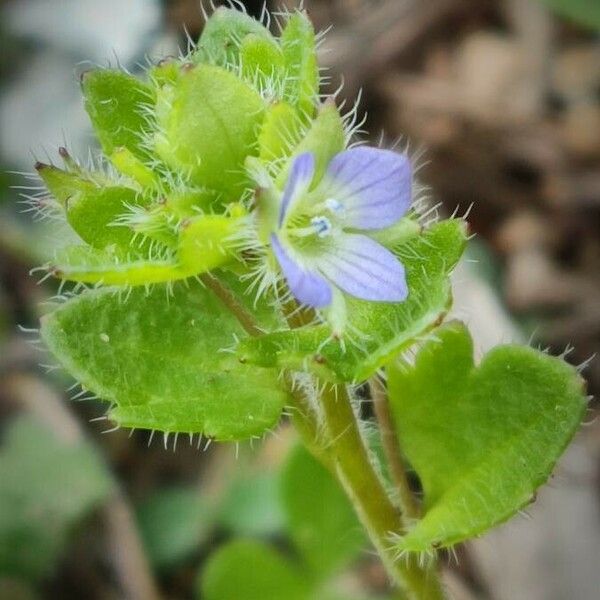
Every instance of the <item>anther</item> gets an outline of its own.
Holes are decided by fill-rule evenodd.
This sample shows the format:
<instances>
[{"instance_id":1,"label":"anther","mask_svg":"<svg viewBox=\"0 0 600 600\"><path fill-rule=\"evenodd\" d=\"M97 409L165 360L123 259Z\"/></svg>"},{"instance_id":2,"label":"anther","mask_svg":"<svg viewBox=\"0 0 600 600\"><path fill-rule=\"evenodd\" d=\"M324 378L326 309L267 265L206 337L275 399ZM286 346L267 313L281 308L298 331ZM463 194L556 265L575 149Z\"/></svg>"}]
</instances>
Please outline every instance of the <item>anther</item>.
<instances>
[{"instance_id":1,"label":"anther","mask_svg":"<svg viewBox=\"0 0 600 600\"><path fill-rule=\"evenodd\" d=\"M331 233L332 227L330 220L324 216L318 216L311 219L311 223L318 237L326 237Z\"/></svg>"},{"instance_id":2,"label":"anther","mask_svg":"<svg viewBox=\"0 0 600 600\"><path fill-rule=\"evenodd\" d=\"M327 198L324 202L325 207L333 214L338 214L343 211L344 207L341 202L334 198Z\"/></svg>"}]
</instances>

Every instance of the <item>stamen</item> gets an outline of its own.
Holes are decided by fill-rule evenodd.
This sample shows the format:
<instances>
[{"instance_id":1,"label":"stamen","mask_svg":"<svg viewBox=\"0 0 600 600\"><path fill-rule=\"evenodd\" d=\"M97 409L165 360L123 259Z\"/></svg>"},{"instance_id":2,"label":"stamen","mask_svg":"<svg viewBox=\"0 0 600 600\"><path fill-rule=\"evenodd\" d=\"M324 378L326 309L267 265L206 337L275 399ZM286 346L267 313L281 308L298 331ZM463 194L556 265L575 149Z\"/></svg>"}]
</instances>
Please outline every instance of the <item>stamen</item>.
<instances>
[{"instance_id":1,"label":"stamen","mask_svg":"<svg viewBox=\"0 0 600 600\"><path fill-rule=\"evenodd\" d=\"M332 229L332 225L330 221L327 217L323 216L316 216L311 219L311 223L315 231L320 238L325 237L330 234Z\"/></svg>"},{"instance_id":2,"label":"stamen","mask_svg":"<svg viewBox=\"0 0 600 600\"><path fill-rule=\"evenodd\" d=\"M323 204L331 213L336 214L340 213L345 209L342 203L336 199L330 197L325 200Z\"/></svg>"}]
</instances>

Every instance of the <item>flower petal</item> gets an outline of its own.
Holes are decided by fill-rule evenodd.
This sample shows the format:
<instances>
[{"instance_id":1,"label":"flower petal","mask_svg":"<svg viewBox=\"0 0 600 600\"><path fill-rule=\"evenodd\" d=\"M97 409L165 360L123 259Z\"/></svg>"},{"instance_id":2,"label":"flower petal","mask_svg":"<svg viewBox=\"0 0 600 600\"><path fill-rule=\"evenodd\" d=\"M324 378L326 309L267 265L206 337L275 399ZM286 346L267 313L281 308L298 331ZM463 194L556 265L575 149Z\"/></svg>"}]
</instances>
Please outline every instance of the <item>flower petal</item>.
<instances>
[{"instance_id":1,"label":"flower petal","mask_svg":"<svg viewBox=\"0 0 600 600\"><path fill-rule=\"evenodd\" d=\"M296 299L303 304L309 305L315 308L322 308L331 304L332 300L332 289L329 283L322 277L316 273L311 272L304 269L291 258L284 249L279 239L275 234L271 234L272 249L280 265L290 290Z\"/></svg>"},{"instance_id":2,"label":"flower petal","mask_svg":"<svg viewBox=\"0 0 600 600\"><path fill-rule=\"evenodd\" d=\"M339 235L331 247L315 258L315 263L320 272L346 293L361 299L373 301L400 302L406 299L408 292L404 268L398 260L389 250L365 235L344 233Z\"/></svg>"},{"instance_id":3,"label":"flower petal","mask_svg":"<svg viewBox=\"0 0 600 600\"><path fill-rule=\"evenodd\" d=\"M282 197L280 208L279 221L278 226L281 227L290 208L296 200L300 198L310 185L314 176L315 166L314 154L308 151L297 156L293 161L284 191Z\"/></svg>"},{"instance_id":4,"label":"flower petal","mask_svg":"<svg viewBox=\"0 0 600 600\"><path fill-rule=\"evenodd\" d=\"M330 163L320 190L326 196L336 201L340 206L338 220L345 226L361 229L380 229L394 224L405 214L411 204L412 170L408 156L388 150L369 147L357 147L337 154Z\"/></svg>"}]
</instances>

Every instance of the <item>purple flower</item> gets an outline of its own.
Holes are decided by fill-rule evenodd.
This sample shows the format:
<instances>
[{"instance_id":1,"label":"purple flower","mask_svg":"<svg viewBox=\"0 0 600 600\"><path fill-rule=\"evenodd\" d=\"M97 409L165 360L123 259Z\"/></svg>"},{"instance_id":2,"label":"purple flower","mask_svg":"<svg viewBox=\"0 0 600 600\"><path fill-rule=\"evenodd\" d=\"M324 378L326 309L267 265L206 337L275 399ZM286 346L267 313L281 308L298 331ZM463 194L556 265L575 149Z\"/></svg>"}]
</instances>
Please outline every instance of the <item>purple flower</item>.
<instances>
[{"instance_id":1,"label":"purple flower","mask_svg":"<svg viewBox=\"0 0 600 600\"><path fill-rule=\"evenodd\" d=\"M317 308L325 308L333 302L334 287L360 299L385 302L400 302L406 298L408 291L403 267L394 254L370 237L368 233L393 225L404 216L411 203L411 166L406 156L391 151L366 147L359 147L338 153L331 161L321 181L312 189L315 169L314 156L309 152L301 154L295 158L281 199L276 231L271 234L272 249L292 293L299 302Z\"/></svg>"}]
</instances>

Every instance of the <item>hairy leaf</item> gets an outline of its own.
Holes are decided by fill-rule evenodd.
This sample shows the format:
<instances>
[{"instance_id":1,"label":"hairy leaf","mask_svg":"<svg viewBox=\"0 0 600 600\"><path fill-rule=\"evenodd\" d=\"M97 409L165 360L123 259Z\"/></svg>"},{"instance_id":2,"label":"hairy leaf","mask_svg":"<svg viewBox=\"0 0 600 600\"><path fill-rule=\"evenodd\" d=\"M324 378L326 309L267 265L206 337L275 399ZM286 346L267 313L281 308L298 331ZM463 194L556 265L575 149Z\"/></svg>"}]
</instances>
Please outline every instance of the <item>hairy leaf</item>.
<instances>
[{"instance_id":1,"label":"hairy leaf","mask_svg":"<svg viewBox=\"0 0 600 600\"><path fill-rule=\"evenodd\" d=\"M480 534L496 524L507 519L533 500L536 489L546 481L556 461L580 424L586 405L583 383L575 369L559 359L527 347L508 345L495 348L484 357L478 367L474 365L472 339L463 323L453 322L436 332L436 338L427 342L419 352L413 366L403 362L388 368L390 400L397 429L407 456L421 478L425 493L425 517L397 544L401 550L426 551L451 545Z\"/></svg>"},{"instance_id":2,"label":"hairy leaf","mask_svg":"<svg viewBox=\"0 0 600 600\"><path fill-rule=\"evenodd\" d=\"M133 233L127 227L113 227L118 231L110 236L112 227L108 226L98 228L106 216L100 211L98 221L92 219L95 214L83 215L77 225L85 225L86 241L99 245L100 241L112 244L101 249L85 246L68 246L57 252L52 267L54 275L62 279L87 283L134 286L182 280L198 274L207 272L232 260L231 237L238 220L218 215L205 215L186 220L180 230L179 238L174 240L177 246L174 252L166 252L164 256L153 258L142 255L140 250L149 248L142 237L139 243L133 244ZM118 238L119 230L125 230Z\"/></svg>"},{"instance_id":3,"label":"hairy leaf","mask_svg":"<svg viewBox=\"0 0 600 600\"><path fill-rule=\"evenodd\" d=\"M243 169L244 159L256 151L258 130L263 118L265 105L258 93L232 73L213 65L198 65L184 72L176 87L169 91L168 108L158 116L160 131L156 139L156 150L165 162L174 169L187 174L193 183L225 192L234 196L229 200L235 200L246 184L246 178Z\"/></svg>"},{"instance_id":4,"label":"hairy leaf","mask_svg":"<svg viewBox=\"0 0 600 600\"><path fill-rule=\"evenodd\" d=\"M88 192L95 189L96 185L88 179L82 177L80 173L67 172L52 165L37 162L36 167L38 174L48 190L60 204L64 206L68 199L75 195Z\"/></svg>"},{"instance_id":5,"label":"hairy leaf","mask_svg":"<svg viewBox=\"0 0 600 600\"><path fill-rule=\"evenodd\" d=\"M121 71L111 70L87 71L82 77L82 88L85 100L85 107L88 113L99 141L105 154L109 156L117 149L124 147L140 158L147 158L147 151L144 147L144 140L149 131L149 126L145 114L146 107L154 105L154 95L152 88L137 78Z\"/></svg>"},{"instance_id":6,"label":"hairy leaf","mask_svg":"<svg viewBox=\"0 0 600 600\"><path fill-rule=\"evenodd\" d=\"M228 66L233 69L239 62L240 45L249 34L273 43L275 39L262 24L242 11L226 7L219 7L211 14L204 27L195 52L193 58L195 62L204 62L224 67Z\"/></svg>"},{"instance_id":7,"label":"hairy leaf","mask_svg":"<svg viewBox=\"0 0 600 600\"><path fill-rule=\"evenodd\" d=\"M270 81L280 86L284 75L284 59L283 54L279 45L274 38L268 38L254 34L249 34L243 40L240 47L240 56L243 76L252 84L267 91Z\"/></svg>"},{"instance_id":8,"label":"hairy leaf","mask_svg":"<svg viewBox=\"0 0 600 600\"><path fill-rule=\"evenodd\" d=\"M279 175L277 181L278 185L283 188L287 179L294 158L298 155L305 152L312 152L315 160L315 172L312 187L316 187L326 170L329 163L333 157L344 149L345 143L345 134L343 120L335 104L325 104L320 109L319 113L303 136L301 140L295 147L291 153L291 157Z\"/></svg>"},{"instance_id":9,"label":"hairy leaf","mask_svg":"<svg viewBox=\"0 0 600 600\"><path fill-rule=\"evenodd\" d=\"M259 158L266 163L282 159L289 155L293 146L297 143L300 130L300 123L296 111L290 105L285 102L276 102L269 106L266 112L264 121L258 138L259 150Z\"/></svg>"},{"instance_id":10,"label":"hairy leaf","mask_svg":"<svg viewBox=\"0 0 600 600\"><path fill-rule=\"evenodd\" d=\"M181 271L175 259L157 260L145 259L117 252L114 248L107 248L100 250L89 246L77 245L71 245L59 250L55 255L51 268L53 275L64 280L88 283L96 283L106 285L119 285L136 286L171 281L185 278L191 275Z\"/></svg>"},{"instance_id":11,"label":"hairy leaf","mask_svg":"<svg viewBox=\"0 0 600 600\"><path fill-rule=\"evenodd\" d=\"M130 178L143 188L157 188L159 185L159 179L149 166L148 166L126 147L121 147L116 149L109 157L113 165L124 175Z\"/></svg>"},{"instance_id":12,"label":"hairy leaf","mask_svg":"<svg viewBox=\"0 0 600 600\"><path fill-rule=\"evenodd\" d=\"M172 292L163 285L156 285L150 291L137 287L126 293L112 287L88 291L64 304L43 319L42 336L49 348L66 368L84 387L111 404L108 417L122 426L174 432L201 433L221 440L240 439L261 434L276 423L286 398L279 386L276 372L243 365L228 351L237 336L244 337L241 327L212 294L196 283L190 283L189 287L177 286Z\"/></svg>"},{"instance_id":13,"label":"hairy leaf","mask_svg":"<svg viewBox=\"0 0 600 600\"><path fill-rule=\"evenodd\" d=\"M319 76L316 52L315 33L312 24L306 15L301 12L296 12L289 17L281 36L281 44L283 51L287 73L287 83L284 95L284 99L299 110L303 114L311 117L318 100L319 86Z\"/></svg>"},{"instance_id":14,"label":"hairy leaf","mask_svg":"<svg viewBox=\"0 0 600 600\"><path fill-rule=\"evenodd\" d=\"M94 188L72 196L67 200L65 205L67 220L75 232L87 243L96 248L102 249L112 245L124 251L134 251L139 249L133 242L135 232L125 225L118 223L118 218L127 213L130 206L142 206L148 202L133 189L121 186Z\"/></svg>"},{"instance_id":15,"label":"hairy leaf","mask_svg":"<svg viewBox=\"0 0 600 600\"><path fill-rule=\"evenodd\" d=\"M181 233L178 256L179 262L183 269L190 273L199 272L198 267L202 264L202 271L209 271L227 262L232 259L231 246L228 242L235 231L238 224L236 219L220 215L203 215L187 221L184 225Z\"/></svg>"}]
</instances>

